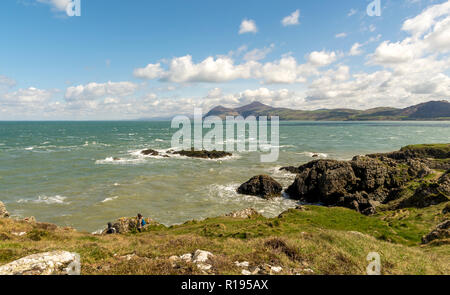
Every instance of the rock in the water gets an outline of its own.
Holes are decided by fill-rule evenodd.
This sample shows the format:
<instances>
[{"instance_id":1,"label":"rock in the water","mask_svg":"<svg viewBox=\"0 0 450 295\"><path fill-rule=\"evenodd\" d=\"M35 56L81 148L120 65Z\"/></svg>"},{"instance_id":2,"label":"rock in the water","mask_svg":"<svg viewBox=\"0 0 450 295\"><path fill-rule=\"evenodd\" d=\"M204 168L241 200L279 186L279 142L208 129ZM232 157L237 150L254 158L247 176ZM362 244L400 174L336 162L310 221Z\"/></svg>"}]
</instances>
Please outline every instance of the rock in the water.
<instances>
[{"instance_id":1,"label":"rock in the water","mask_svg":"<svg viewBox=\"0 0 450 295\"><path fill-rule=\"evenodd\" d=\"M224 216L235 218L241 218L245 219L248 218L252 218L261 216L255 209L251 208L246 208L248 209L245 209L229 213Z\"/></svg>"},{"instance_id":2,"label":"rock in the water","mask_svg":"<svg viewBox=\"0 0 450 295\"><path fill-rule=\"evenodd\" d=\"M65 251L55 251L53 252L49 252L31 255L17 260L2 266L0 266L0 275L56 275L79 274L80 262L78 254Z\"/></svg>"},{"instance_id":3,"label":"rock in the water","mask_svg":"<svg viewBox=\"0 0 450 295\"><path fill-rule=\"evenodd\" d=\"M148 149L141 151L141 154L144 155L158 156L159 154L159 152L152 149Z\"/></svg>"},{"instance_id":4,"label":"rock in the water","mask_svg":"<svg viewBox=\"0 0 450 295\"><path fill-rule=\"evenodd\" d=\"M427 244L435 240L447 239L450 238L450 220L446 220L438 225L437 226L433 231L426 235L422 237L422 244Z\"/></svg>"},{"instance_id":5,"label":"rock in the water","mask_svg":"<svg viewBox=\"0 0 450 295\"><path fill-rule=\"evenodd\" d=\"M6 209L5 204L4 206L3 202L0 201L0 218L8 218L10 216L7 210Z\"/></svg>"},{"instance_id":6,"label":"rock in the water","mask_svg":"<svg viewBox=\"0 0 450 295\"><path fill-rule=\"evenodd\" d=\"M209 151L204 150L198 151L196 151L192 149L192 150L173 151L171 152L170 153L188 157L196 158L213 159L218 159L227 157L232 156L232 154L224 151L215 151L217 150Z\"/></svg>"},{"instance_id":7,"label":"rock in the water","mask_svg":"<svg viewBox=\"0 0 450 295\"><path fill-rule=\"evenodd\" d=\"M242 194L258 196L268 199L281 196L282 187L279 183L269 176L267 175L260 175L251 178L250 180L240 186L237 190L238 193Z\"/></svg>"},{"instance_id":8,"label":"rock in the water","mask_svg":"<svg viewBox=\"0 0 450 295\"><path fill-rule=\"evenodd\" d=\"M316 203L320 202L331 205L337 203L341 197L349 195L356 183L357 179L352 169L352 166L347 162L331 160L315 160L299 167L300 172L296 177L294 183L287 189L287 193L294 199L301 200L312 203Z\"/></svg>"}]
</instances>

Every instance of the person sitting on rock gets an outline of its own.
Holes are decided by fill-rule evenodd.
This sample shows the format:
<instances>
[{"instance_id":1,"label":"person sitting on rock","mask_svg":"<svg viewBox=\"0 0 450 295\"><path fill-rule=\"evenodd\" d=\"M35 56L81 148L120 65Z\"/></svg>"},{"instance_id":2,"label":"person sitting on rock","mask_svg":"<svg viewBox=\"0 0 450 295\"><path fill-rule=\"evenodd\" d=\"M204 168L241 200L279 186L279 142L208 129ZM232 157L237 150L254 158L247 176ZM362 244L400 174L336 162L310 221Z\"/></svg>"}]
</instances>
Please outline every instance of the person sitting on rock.
<instances>
[{"instance_id":1,"label":"person sitting on rock","mask_svg":"<svg viewBox=\"0 0 450 295\"><path fill-rule=\"evenodd\" d=\"M107 228L105 233L108 234L113 234L117 233L116 227L115 229L110 221L107 225L109 227Z\"/></svg>"},{"instance_id":2,"label":"person sitting on rock","mask_svg":"<svg viewBox=\"0 0 450 295\"><path fill-rule=\"evenodd\" d=\"M137 229L140 233L141 232L143 228L146 224L145 220L141 214L139 213L138 212L137 219Z\"/></svg>"}]
</instances>

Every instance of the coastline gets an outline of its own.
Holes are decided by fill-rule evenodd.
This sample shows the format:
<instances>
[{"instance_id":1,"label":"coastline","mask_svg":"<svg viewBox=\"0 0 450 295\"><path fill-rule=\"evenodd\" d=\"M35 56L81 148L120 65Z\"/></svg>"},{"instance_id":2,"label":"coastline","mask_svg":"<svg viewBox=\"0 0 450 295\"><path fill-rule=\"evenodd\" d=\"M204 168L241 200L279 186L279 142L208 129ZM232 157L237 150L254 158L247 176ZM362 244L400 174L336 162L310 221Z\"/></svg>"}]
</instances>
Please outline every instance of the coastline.
<instances>
[{"instance_id":1,"label":"coastline","mask_svg":"<svg viewBox=\"0 0 450 295\"><path fill-rule=\"evenodd\" d=\"M0 266L28 255L55 250L72 251L82 256L82 274L284 274L362 274L366 263L365 256L370 252L377 251L381 253L384 264L383 274L448 274L450 270L446 262L450 257L448 231L445 223L449 218L449 201L435 198L436 192L431 190L438 186L438 192L442 193L441 185L448 172L438 168L447 168L449 157L442 158L442 146L447 154L450 145L406 147L400 151L387 154L369 155L372 160L380 157L387 163L393 164L393 158L402 158L405 154L414 157L413 165L402 170L410 177L401 180L402 193L398 194L399 198L377 206L375 212L368 213L343 203L326 206L305 205L290 209L273 218L267 218L251 210L224 216L188 221L182 224L167 227L151 221L142 234L130 227L121 234L96 235L33 220L16 220L9 218L0 218ZM187 254L194 256L198 249L213 254L202 264L180 258ZM426 176L409 171L418 158L431 167ZM409 199L404 207L390 202ZM316 160L310 163L328 163L334 160ZM417 197L417 191L428 193L421 198ZM432 202L422 203L432 194ZM294 183L302 179L299 172ZM327 197L326 190L321 192ZM404 165L400 162L394 165Z\"/></svg>"}]
</instances>

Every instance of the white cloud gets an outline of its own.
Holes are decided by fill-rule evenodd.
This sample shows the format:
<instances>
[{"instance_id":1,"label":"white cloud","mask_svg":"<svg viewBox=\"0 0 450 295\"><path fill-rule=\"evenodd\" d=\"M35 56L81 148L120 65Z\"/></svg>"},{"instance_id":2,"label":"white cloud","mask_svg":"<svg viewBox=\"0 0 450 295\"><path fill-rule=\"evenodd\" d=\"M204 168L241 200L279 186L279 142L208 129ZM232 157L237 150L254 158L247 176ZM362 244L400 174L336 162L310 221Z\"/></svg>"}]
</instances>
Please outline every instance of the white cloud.
<instances>
[{"instance_id":1,"label":"white cloud","mask_svg":"<svg viewBox=\"0 0 450 295\"><path fill-rule=\"evenodd\" d=\"M164 71L162 68L160 63L156 63L158 64L149 64L144 68L139 68L134 70L134 76L140 78L151 79L155 79L160 77L163 75Z\"/></svg>"},{"instance_id":2,"label":"white cloud","mask_svg":"<svg viewBox=\"0 0 450 295\"><path fill-rule=\"evenodd\" d=\"M357 11L356 9L350 9L350 10L347 15L348 17L349 15L349 17L354 15L358 12Z\"/></svg>"},{"instance_id":3,"label":"white cloud","mask_svg":"<svg viewBox=\"0 0 450 295\"><path fill-rule=\"evenodd\" d=\"M243 60L248 61L256 61L264 59L274 48L275 47L272 43L269 47L265 47L261 49L254 49L245 53L244 57L243 55Z\"/></svg>"},{"instance_id":4,"label":"white cloud","mask_svg":"<svg viewBox=\"0 0 450 295\"><path fill-rule=\"evenodd\" d=\"M64 11L66 11L67 6L73 1L70 0L37 0L37 2L46 4L51 6L53 10L61 12Z\"/></svg>"},{"instance_id":5,"label":"white cloud","mask_svg":"<svg viewBox=\"0 0 450 295\"><path fill-rule=\"evenodd\" d=\"M163 70L159 64L149 64L145 68L135 69L134 73L136 77L148 79L159 79L163 81L179 83L200 82L213 83L226 82L239 79L262 79L262 83L290 83L305 82L307 77L316 74L318 68L330 65L338 58L335 52L320 51L314 51L307 56L307 63L299 64L296 59L290 56L285 56L278 60L271 62L261 63L254 60L264 58L268 50L261 52L252 51L243 58L249 60L237 65L232 58L227 56L213 57L209 57L199 63L194 63L190 55L173 58L169 63L167 70Z\"/></svg>"},{"instance_id":6,"label":"white cloud","mask_svg":"<svg viewBox=\"0 0 450 295\"><path fill-rule=\"evenodd\" d=\"M2 75L0 75L0 93L16 85L16 81L6 76Z\"/></svg>"},{"instance_id":7,"label":"white cloud","mask_svg":"<svg viewBox=\"0 0 450 295\"><path fill-rule=\"evenodd\" d=\"M241 24L240 27L239 34L252 33L257 33L258 31L258 29L254 20L248 19L244 19Z\"/></svg>"},{"instance_id":8,"label":"white cloud","mask_svg":"<svg viewBox=\"0 0 450 295\"><path fill-rule=\"evenodd\" d=\"M30 87L25 89L20 89L13 92L7 93L0 97L0 102L11 104L41 104L48 101L52 97L53 93L52 91L39 89L34 87Z\"/></svg>"},{"instance_id":9,"label":"white cloud","mask_svg":"<svg viewBox=\"0 0 450 295\"><path fill-rule=\"evenodd\" d=\"M334 36L337 38L343 38L347 37L347 33L343 32L341 33L339 33Z\"/></svg>"},{"instance_id":10,"label":"white cloud","mask_svg":"<svg viewBox=\"0 0 450 295\"><path fill-rule=\"evenodd\" d=\"M357 43L354 44L351 48L349 54L351 56L357 56L362 54L364 52L361 49L361 48L363 45L357 42Z\"/></svg>"},{"instance_id":11,"label":"white cloud","mask_svg":"<svg viewBox=\"0 0 450 295\"><path fill-rule=\"evenodd\" d=\"M298 9L288 16L285 17L281 22L283 26L287 26L298 25L299 23L300 10Z\"/></svg>"},{"instance_id":12,"label":"white cloud","mask_svg":"<svg viewBox=\"0 0 450 295\"><path fill-rule=\"evenodd\" d=\"M317 52L319 51L315 51L311 53L310 53L308 57L308 60L311 64L319 66L325 66L330 64L335 61L337 57L335 52L329 52L323 51Z\"/></svg>"},{"instance_id":13,"label":"white cloud","mask_svg":"<svg viewBox=\"0 0 450 295\"><path fill-rule=\"evenodd\" d=\"M97 83L93 82L85 85L72 86L66 89L65 96L66 101L79 101L86 100L84 101L95 100L107 96L111 98L116 97L123 97L131 95L136 91L138 87L135 83L129 82L109 82L105 83Z\"/></svg>"}]
</instances>

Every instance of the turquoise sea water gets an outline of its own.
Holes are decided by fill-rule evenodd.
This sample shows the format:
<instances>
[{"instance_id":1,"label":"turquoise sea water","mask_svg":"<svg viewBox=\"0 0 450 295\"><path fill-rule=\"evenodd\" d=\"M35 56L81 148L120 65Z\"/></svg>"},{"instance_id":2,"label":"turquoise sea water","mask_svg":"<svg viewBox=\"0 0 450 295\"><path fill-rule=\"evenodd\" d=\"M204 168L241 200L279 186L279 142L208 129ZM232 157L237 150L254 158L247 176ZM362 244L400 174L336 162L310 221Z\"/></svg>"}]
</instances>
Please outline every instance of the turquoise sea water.
<instances>
[{"instance_id":1,"label":"turquoise sea water","mask_svg":"<svg viewBox=\"0 0 450 295\"><path fill-rule=\"evenodd\" d=\"M169 149L172 135L176 130L170 128L170 122L0 122L0 200L4 202L12 215L18 217L35 216L38 220L71 226L81 230L95 231L104 227L107 222L123 216L133 216L139 212L167 225L181 223L187 220L217 216L237 209L253 207L269 217L297 204L293 201L282 198L267 202L256 197L237 195L235 189L252 176L263 173L271 175L286 187L293 181L293 176L279 171L279 167L286 165L297 165L312 160L312 155L317 152L322 158L349 159L358 154L392 151L409 144L450 142L450 122L280 122L280 157L276 163L260 163L258 153L252 152L237 153L227 160L205 160L201 159L149 157L138 155L142 149L151 148L163 151Z\"/></svg>"}]
</instances>

